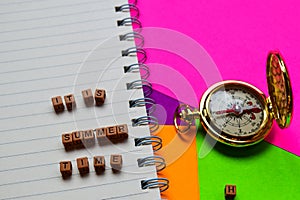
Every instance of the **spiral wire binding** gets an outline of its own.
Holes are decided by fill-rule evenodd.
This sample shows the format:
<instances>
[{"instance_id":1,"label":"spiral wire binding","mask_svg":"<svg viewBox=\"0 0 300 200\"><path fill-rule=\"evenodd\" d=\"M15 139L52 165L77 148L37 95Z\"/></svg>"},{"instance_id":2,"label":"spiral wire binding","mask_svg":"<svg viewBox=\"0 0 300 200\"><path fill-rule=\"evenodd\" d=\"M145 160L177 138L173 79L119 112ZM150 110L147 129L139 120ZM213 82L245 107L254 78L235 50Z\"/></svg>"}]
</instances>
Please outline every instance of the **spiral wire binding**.
<instances>
[{"instance_id":1,"label":"spiral wire binding","mask_svg":"<svg viewBox=\"0 0 300 200\"><path fill-rule=\"evenodd\" d=\"M137 107L142 107L146 106L146 110L148 114L149 115L153 113L155 111L156 107L155 101L153 99L145 97L146 98L141 98L133 100L130 100L129 102L129 106L130 108Z\"/></svg>"},{"instance_id":2,"label":"spiral wire binding","mask_svg":"<svg viewBox=\"0 0 300 200\"><path fill-rule=\"evenodd\" d=\"M154 178L150 179L142 180L141 183L142 189L146 189L159 188L161 193L162 192L163 192L169 188L169 180L165 178Z\"/></svg>"},{"instance_id":3,"label":"spiral wire binding","mask_svg":"<svg viewBox=\"0 0 300 200\"><path fill-rule=\"evenodd\" d=\"M157 172L159 172L164 169L165 169L166 165L165 160L163 157L159 156L147 156L149 157L142 158L137 160L139 168L140 167L152 166L155 165L156 167Z\"/></svg>"},{"instance_id":4,"label":"spiral wire binding","mask_svg":"<svg viewBox=\"0 0 300 200\"><path fill-rule=\"evenodd\" d=\"M160 137L156 136L145 136L147 137L136 138L135 141L135 146L152 145L153 151L155 152L161 149L162 147L162 139Z\"/></svg>"},{"instance_id":5,"label":"spiral wire binding","mask_svg":"<svg viewBox=\"0 0 300 200\"><path fill-rule=\"evenodd\" d=\"M144 46L144 38L140 33L136 32L130 32L128 33L127 33L123 35L120 35L119 37L121 42L122 41L135 41L136 43L136 47L140 48Z\"/></svg>"},{"instance_id":6,"label":"spiral wire binding","mask_svg":"<svg viewBox=\"0 0 300 200\"><path fill-rule=\"evenodd\" d=\"M140 12L137 6L137 0L135 0L130 3L115 7L115 12L129 12L133 10L134 16L128 17L117 21L117 26L130 26L135 25L135 30L133 31L119 36L120 41L135 41L137 46L126 49L121 52L122 57L130 57L139 55L138 62L128 66L124 66L124 73L141 73L141 80L136 80L126 84L127 90L139 89L143 89L144 94L144 98L129 100L129 107L132 108L141 107L145 107L148 114L147 116L142 116L132 119L132 127L143 126L149 126L150 132L152 133L156 131L159 127L158 119L150 115L155 111L156 105L154 100L148 97L153 93L152 84L146 79L149 77L150 73L149 67L145 64L147 57L146 51L142 48L144 44L144 37L140 33L142 25L138 18L140 14ZM162 170L167 166L163 157L153 155L143 158L137 160L139 167L156 166L157 173ZM151 179L141 180L141 188L146 189L159 188L161 193L169 188L169 180L165 178L153 178ZM162 139L157 136L145 136L147 137L135 138L135 146L152 145L153 151L155 152L162 148Z\"/></svg>"}]
</instances>

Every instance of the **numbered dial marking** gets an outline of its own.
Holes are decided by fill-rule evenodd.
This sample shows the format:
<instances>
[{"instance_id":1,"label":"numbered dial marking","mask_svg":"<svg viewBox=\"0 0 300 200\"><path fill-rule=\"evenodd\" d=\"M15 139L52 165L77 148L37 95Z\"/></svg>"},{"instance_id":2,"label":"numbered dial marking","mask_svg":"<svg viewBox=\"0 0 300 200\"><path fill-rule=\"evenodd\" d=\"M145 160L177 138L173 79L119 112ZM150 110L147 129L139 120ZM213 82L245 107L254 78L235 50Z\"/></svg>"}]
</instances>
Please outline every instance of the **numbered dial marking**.
<instances>
[{"instance_id":1,"label":"numbered dial marking","mask_svg":"<svg viewBox=\"0 0 300 200\"><path fill-rule=\"evenodd\" d=\"M209 110L210 117L212 125L224 133L234 136L249 136L255 134L260 128L263 121L264 116L262 103L259 100L254 94L247 90L242 88L222 88L212 93L208 106Z\"/></svg>"}]
</instances>

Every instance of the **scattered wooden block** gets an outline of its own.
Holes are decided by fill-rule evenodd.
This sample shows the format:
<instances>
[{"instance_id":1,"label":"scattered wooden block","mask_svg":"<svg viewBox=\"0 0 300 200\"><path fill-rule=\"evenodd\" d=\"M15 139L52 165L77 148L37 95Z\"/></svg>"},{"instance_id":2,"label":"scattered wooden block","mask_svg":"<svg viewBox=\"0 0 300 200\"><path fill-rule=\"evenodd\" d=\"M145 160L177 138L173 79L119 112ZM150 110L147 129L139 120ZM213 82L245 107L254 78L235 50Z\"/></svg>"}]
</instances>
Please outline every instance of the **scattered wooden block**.
<instances>
[{"instance_id":1,"label":"scattered wooden block","mask_svg":"<svg viewBox=\"0 0 300 200\"><path fill-rule=\"evenodd\" d=\"M106 130L106 135L109 140L114 143L118 142L118 140L117 127L115 126L109 126L111 127L107 127Z\"/></svg>"},{"instance_id":2,"label":"scattered wooden block","mask_svg":"<svg viewBox=\"0 0 300 200\"><path fill-rule=\"evenodd\" d=\"M58 96L54 97L50 100L52 100L53 107L56 113L58 113L63 112L65 108L63 103L62 98L61 96Z\"/></svg>"},{"instance_id":3,"label":"scattered wooden block","mask_svg":"<svg viewBox=\"0 0 300 200\"><path fill-rule=\"evenodd\" d=\"M117 130L118 139L119 141L123 141L127 139L128 139L128 129L127 124L121 124L123 125L118 125L116 126Z\"/></svg>"},{"instance_id":4,"label":"scattered wooden block","mask_svg":"<svg viewBox=\"0 0 300 200\"><path fill-rule=\"evenodd\" d=\"M63 178L65 179L71 176L72 174L72 165L71 161L61 161L60 164L60 171Z\"/></svg>"},{"instance_id":5,"label":"scattered wooden block","mask_svg":"<svg viewBox=\"0 0 300 200\"><path fill-rule=\"evenodd\" d=\"M102 89L96 89L95 91L95 95L94 99L95 97L96 106L100 106L104 104L106 96L106 91Z\"/></svg>"},{"instance_id":6,"label":"scattered wooden block","mask_svg":"<svg viewBox=\"0 0 300 200\"><path fill-rule=\"evenodd\" d=\"M94 156L94 164L95 172L98 174L102 174L105 170L105 160L104 156Z\"/></svg>"},{"instance_id":7,"label":"scattered wooden block","mask_svg":"<svg viewBox=\"0 0 300 200\"><path fill-rule=\"evenodd\" d=\"M236 185L226 185L225 188L225 198L229 200L234 199L236 195Z\"/></svg>"},{"instance_id":8,"label":"scattered wooden block","mask_svg":"<svg viewBox=\"0 0 300 200\"><path fill-rule=\"evenodd\" d=\"M92 129L88 130L82 131L83 137L83 142L85 147L90 147L94 145L95 144L95 140L94 131Z\"/></svg>"},{"instance_id":9,"label":"scattered wooden block","mask_svg":"<svg viewBox=\"0 0 300 200\"><path fill-rule=\"evenodd\" d=\"M62 142L64 146L66 151L72 150L74 147L73 142L73 138L72 133L64 133L66 134L62 134Z\"/></svg>"},{"instance_id":10,"label":"scattered wooden block","mask_svg":"<svg viewBox=\"0 0 300 200\"><path fill-rule=\"evenodd\" d=\"M69 94L69 95L64 96L65 103L68 111L72 111L76 106L75 98L73 94Z\"/></svg>"},{"instance_id":11,"label":"scattered wooden block","mask_svg":"<svg viewBox=\"0 0 300 200\"><path fill-rule=\"evenodd\" d=\"M77 158L76 161L77 161L77 165L80 175L84 175L89 173L89 162L87 157L80 157L82 158Z\"/></svg>"},{"instance_id":12,"label":"scattered wooden block","mask_svg":"<svg viewBox=\"0 0 300 200\"><path fill-rule=\"evenodd\" d=\"M122 160L122 155L117 154L113 154L112 156L111 154L110 160L110 164L113 172L116 173L120 171L121 170L123 161Z\"/></svg>"},{"instance_id":13,"label":"scattered wooden block","mask_svg":"<svg viewBox=\"0 0 300 200\"><path fill-rule=\"evenodd\" d=\"M74 131L73 133L72 131L72 136L74 148L82 148L84 147L83 142L83 132L81 131Z\"/></svg>"},{"instance_id":14,"label":"scattered wooden block","mask_svg":"<svg viewBox=\"0 0 300 200\"><path fill-rule=\"evenodd\" d=\"M97 128L95 132L96 132L96 138L98 142L100 145L107 144L109 141L106 135L107 129L105 128Z\"/></svg>"},{"instance_id":15,"label":"scattered wooden block","mask_svg":"<svg viewBox=\"0 0 300 200\"><path fill-rule=\"evenodd\" d=\"M92 90L90 89L86 89L88 90L83 90L82 93L83 98L86 105L87 106L92 106L94 103L94 98L92 92Z\"/></svg>"}]
</instances>

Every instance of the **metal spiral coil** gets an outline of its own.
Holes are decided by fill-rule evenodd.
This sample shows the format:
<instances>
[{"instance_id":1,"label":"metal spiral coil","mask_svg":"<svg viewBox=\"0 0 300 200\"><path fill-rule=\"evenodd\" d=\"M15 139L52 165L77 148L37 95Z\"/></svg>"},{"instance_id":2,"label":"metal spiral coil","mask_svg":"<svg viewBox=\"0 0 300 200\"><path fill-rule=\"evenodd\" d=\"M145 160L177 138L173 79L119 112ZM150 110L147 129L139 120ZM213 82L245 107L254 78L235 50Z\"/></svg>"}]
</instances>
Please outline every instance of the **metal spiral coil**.
<instances>
[{"instance_id":1,"label":"metal spiral coil","mask_svg":"<svg viewBox=\"0 0 300 200\"><path fill-rule=\"evenodd\" d=\"M141 33L135 32L131 32L121 35L119 35L120 41L135 41L136 45L136 47L140 48L144 46L144 39L143 35L139 34Z\"/></svg>"},{"instance_id":2,"label":"metal spiral coil","mask_svg":"<svg viewBox=\"0 0 300 200\"><path fill-rule=\"evenodd\" d=\"M156 107L155 101L153 99L145 97L146 98L142 98L131 100L129 100L129 108L138 107L146 107L147 114L150 115L155 111Z\"/></svg>"},{"instance_id":3,"label":"metal spiral coil","mask_svg":"<svg viewBox=\"0 0 300 200\"><path fill-rule=\"evenodd\" d=\"M142 25L140 21L138 21L140 20L134 17L129 17L119 20L117 20L117 26L132 26L134 23L137 27L135 28L140 29L142 28Z\"/></svg>"},{"instance_id":4,"label":"metal spiral coil","mask_svg":"<svg viewBox=\"0 0 300 200\"><path fill-rule=\"evenodd\" d=\"M158 123L158 119L156 117L152 116L142 116L131 120L132 122L132 126L134 127L139 126L143 126L148 125L151 133L155 132L159 127Z\"/></svg>"},{"instance_id":5,"label":"metal spiral coil","mask_svg":"<svg viewBox=\"0 0 300 200\"><path fill-rule=\"evenodd\" d=\"M160 137L156 136L145 136L147 137L135 138L135 146L152 145L153 151L155 152L161 149L162 147L162 139Z\"/></svg>"},{"instance_id":6,"label":"metal spiral coil","mask_svg":"<svg viewBox=\"0 0 300 200\"><path fill-rule=\"evenodd\" d=\"M153 178L151 179L142 180L141 182L141 185L142 189L148 189L159 188L161 193L162 192L163 192L169 188L169 180L165 178Z\"/></svg>"},{"instance_id":7,"label":"metal spiral coil","mask_svg":"<svg viewBox=\"0 0 300 200\"><path fill-rule=\"evenodd\" d=\"M127 83L126 86L128 90L137 89L143 89L144 97L136 99L129 100L129 108L145 107L149 116L142 116L132 119L132 127L143 126L148 126L151 133L155 132L159 127L158 119L150 115L155 111L156 105L154 100L148 97L153 93L152 84L147 79L150 75L149 67L145 64L147 57L146 51L142 49L145 41L143 35L139 33L142 31L142 24L139 20L140 12L137 6L137 0L132 0L127 4L114 7L116 12L131 12L132 16L117 21L117 26L133 26L135 31L120 35L119 36L120 41L134 41L137 47L132 47L122 51L121 53L123 57L130 57L134 56L138 57L138 63L135 63L128 66L124 66L124 73L140 73L141 80L137 80ZM162 170L167 166L163 157L153 155L147 157L138 159L137 162L139 167L156 166L157 173ZM149 179L141 180L141 187L143 190L148 189L159 188L160 192L163 192L169 188L169 180L165 178L153 178ZM156 152L162 148L162 139L157 136L144 136L146 137L134 138L135 146L152 145L153 151Z\"/></svg>"},{"instance_id":8,"label":"metal spiral coil","mask_svg":"<svg viewBox=\"0 0 300 200\"><path fill-rule=\"evenodd\" d=\"M159 172L163 170L163 168L164 170L166 166L165 159L163 157L159 156L149 156L147 157L138 159L137 162L138 162L138 166L141 167L151 166L155 165L156 167L157 172Z\"/></svg>"},{"instance_id":9,"label":"metal spiral coil","mask_svg":"<svg viewBox=\"0 0 300 200\"><path fill-rule=\"evenodd\" d=\"M129 12L133 10L135 11L135 15L131 17L136 18L140 17L139 16L139 10L135 4L130 4L130 3L128 4L124 4L120 6L116 6L115 9L116 12ZM131 14L133 13L132 11Z\"/></svg>"}]
</instances>

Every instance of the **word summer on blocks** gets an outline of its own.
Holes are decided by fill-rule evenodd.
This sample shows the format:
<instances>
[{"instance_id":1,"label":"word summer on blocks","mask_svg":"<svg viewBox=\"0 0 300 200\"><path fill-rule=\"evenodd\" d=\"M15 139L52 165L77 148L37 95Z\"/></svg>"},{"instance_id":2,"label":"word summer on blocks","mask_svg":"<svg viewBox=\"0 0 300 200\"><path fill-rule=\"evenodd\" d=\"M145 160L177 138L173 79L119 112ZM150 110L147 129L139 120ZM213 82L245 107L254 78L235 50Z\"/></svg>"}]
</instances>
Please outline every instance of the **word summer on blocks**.
<instances>
[{"instance_id":1,"label":"word summer on blocks","mask_svg":"<svg viewBox=\"0 0 300 200\"><path fill-rule=\"evenodd\" d=\"M80 149L80 148L93 146L95 143L95 137L100 145L102 145L110 143L115 143L122 142L128 138L128 129L127 124L120 124L122 125L117 125L113 126L105 127L80 131L74 131L70 133L63 133L62 136L62 142L64 146L67 151L74 149Z\"/></svg>"}]
</instances>

